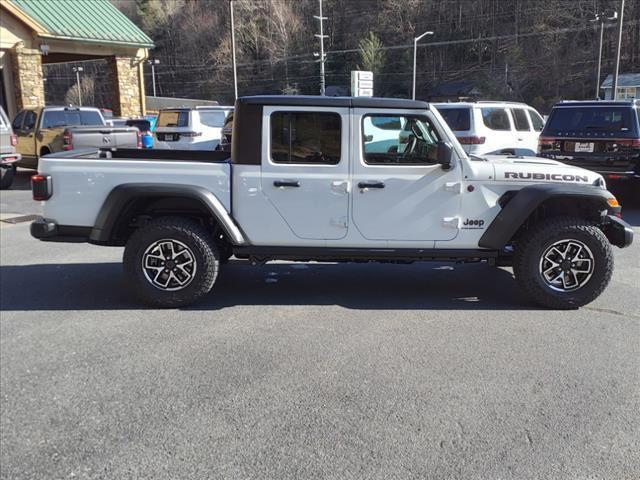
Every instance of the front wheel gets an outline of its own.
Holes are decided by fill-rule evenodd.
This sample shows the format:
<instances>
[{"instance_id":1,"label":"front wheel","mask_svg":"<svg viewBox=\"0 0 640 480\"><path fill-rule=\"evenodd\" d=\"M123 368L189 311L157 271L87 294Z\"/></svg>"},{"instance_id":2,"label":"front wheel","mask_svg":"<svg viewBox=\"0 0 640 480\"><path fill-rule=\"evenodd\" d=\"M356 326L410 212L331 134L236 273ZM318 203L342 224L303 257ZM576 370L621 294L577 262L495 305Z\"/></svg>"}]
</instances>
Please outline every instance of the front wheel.
<instances>
[{"instance_id":1,"label":"front wheel","mask_svg":"<svg viewBox=\"0 0 640 480\"><path fill-rule=\"evenodd\" d=\"M532 229L528 235L516 246L513 265L514 273L522 288L538 303L544 306L557 309L576 309L593 301L604 291L611 278L614 264L612 248L603 232L594 225L580 218L559 217L550 219Z\"/></svg>"},{"instance_id":2,"label":"front wheel","mask_svg":"<svg viewBox=\"0 0 640 480\"><path fill-rule=\"evenodd\" d=\"M175 217L167 217L153 220L133 233L126 245L123 260L125 273L128 283L139 297L149 306L168 308L188 305L200 299L212 289L219 271L219 254L211 236L205 229L195 222Z\"/></svg>"}]
</instances>

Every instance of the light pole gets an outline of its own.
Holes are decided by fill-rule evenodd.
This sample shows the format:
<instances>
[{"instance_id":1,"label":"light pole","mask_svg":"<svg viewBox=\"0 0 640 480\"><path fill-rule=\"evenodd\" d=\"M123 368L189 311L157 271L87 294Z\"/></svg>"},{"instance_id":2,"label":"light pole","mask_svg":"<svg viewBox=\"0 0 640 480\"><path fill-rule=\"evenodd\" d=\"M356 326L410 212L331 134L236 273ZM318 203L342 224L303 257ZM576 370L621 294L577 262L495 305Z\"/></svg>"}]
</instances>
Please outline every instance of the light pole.
<instances>
[{"instance_id":1,"label":"light pole","mask_svg":"<svg viewBox=\"0 0 640 480\"><path fill-rule=\"evenodd\" d=\"M603 45L603 37L605 20L612 21L617 20L617 10L613 15L613 16L605 18L603 13L597 13L594 19L590 20L592 22L600 22L600 32L599 51L597 71L596 84L596 92L595 99L599 99L600 82L601 72L602 51Z\"/></svg>"},{"instance_id":2,"label":"light pole","mask_svg":"<svg viewBox=\"0 0 640 480\"><path fill-rule=\"evenodd\" d=\"M155 97L156 95L156 88L155 69L155 65L161 64L160 63L159 59L148 59L147 62L151 67L152 79L153 96Z\"/></svg>"},{"instance_id":3,"label":"light pole","mask_svg":"<svg viewBox=\"0 0 640 480\"><path fill-rule=\"evenodd\" d=\"M233 70L234 92L234 100L238 98L237 74L236 67L236 56L235 37L234 14L234 1L230 0L230 12L231 28L232 66Z\"/></svg>"},{"instance_id":4,"label":"light pole","mask_svg":"<svg viewBox=\"0 0 640 480\"><path fill-rule=\"evenodd\" d=\"M77 67L73 67L73 71L76 73L76 77L78 94L78 102L80 107L82 107L82 97L80 79L80 72L82 72L84 67L78 66Z\"/></svg>"},{"instance_id":5,"label":"light pole","mask_svg":"<svg viewBox=\"0 0 640 480\"><path fill-rule=\"evenodd\" d=\"M622 34L624 13L625 0L621 0L620 15L619 24L618 39L616 59L615 68L613 77L612 92L612 100L616 101L617 97L617 87L618 83L619 67L621 51Z\"/></svg>"},{"instance_id":6,"label":"light pole","mask_svg":"<svg viewBox=\"0 0 640 480\"><path fill-rule=\"evenodd\" d=\"M320 33L315 35L315 37L320 39L320 51L319 55L320 69L320 95L325 96L325 63L326 55L324 52L324 39L329 37L326 35L324 35L323 26L323 21L327 19L327 17L323 17L323 0L319 0L319 16L314 16L314 18L319 20L320 24ZM318 54L314 52L314 56L318 56Z\"/></svg>"},{"instance_id":7,"label":"light pole","mask_svg":"<svg viewBox=\"0 0 640 480\"><path fill-rule=\"evenodd\" d=\"M427 31L419 36L414 38L414 44L413 67L413 82L412 95L412 99L415 100L416 92L416 74L417 52L417 44L419 40L428 35L432 35L435 33L432 31Z\"/></svg>"}]
</instances>

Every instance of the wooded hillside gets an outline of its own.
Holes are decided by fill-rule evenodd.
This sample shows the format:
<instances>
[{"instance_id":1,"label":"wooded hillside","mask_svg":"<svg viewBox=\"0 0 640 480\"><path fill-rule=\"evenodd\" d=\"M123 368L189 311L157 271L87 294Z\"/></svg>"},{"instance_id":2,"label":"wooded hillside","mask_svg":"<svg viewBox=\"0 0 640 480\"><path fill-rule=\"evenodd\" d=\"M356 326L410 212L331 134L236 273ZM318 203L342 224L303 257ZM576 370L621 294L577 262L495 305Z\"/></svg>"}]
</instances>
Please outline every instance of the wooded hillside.
<instances>
[{"instance_id":1,"label":"wooded hillside","mask_svg":"<svg viewBox=\"0 0 640 480\"><path fill-rule=\"evenodd\" d=\"M436 85L464 79L478 86L484 98L524 100L545 111L558 99L594 98L600 24L590 22L596 12L611 13L620 6L620 1L584 0L324 0L326 66L326 86L349 86L350 70L359 69L375 71L375 94L382 96L411 96L413 37L431 29L435 34L422 40L418 52L418 98L428 98ZM158 95L210 99L229 102L233 99L229 5L228 0L112 0L121 10L154 39L157 47L151 54L161 62L156 69ZM320 81L319 68L313 53L319 51L319 21L312 16L319 14L319 0L235 0L236 39L240 94L283 93L318 94ZM640 72L640 0L627 0L624 21L621 72ZM605 29L601 82L613 69L618 28L613 23ZM147 91L151 92L150 70L146 68Z\"/></svg>"}]
</instances>

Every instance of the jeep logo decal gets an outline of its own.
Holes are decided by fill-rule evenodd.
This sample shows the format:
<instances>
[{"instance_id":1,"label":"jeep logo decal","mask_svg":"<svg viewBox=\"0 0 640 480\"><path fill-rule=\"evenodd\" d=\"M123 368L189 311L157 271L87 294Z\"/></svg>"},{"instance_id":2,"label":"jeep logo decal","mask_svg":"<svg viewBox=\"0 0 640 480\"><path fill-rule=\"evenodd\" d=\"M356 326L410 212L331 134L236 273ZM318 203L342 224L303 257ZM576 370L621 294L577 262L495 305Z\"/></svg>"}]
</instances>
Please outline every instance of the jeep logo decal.
<instances>
[{"instance_id":1,"label":"jeep logo decal","mask_svg":"<svg viewBox=\"0 0 640 480\"><path fill-rule=\"evenodd\" d=\"M575 182L584 182L589 183L589 180L587 176L580 175L564 174L537 173L505 172L505 179L544 180L552 181Z\"/></svg>"},{"instance_id":2,"label":"jeep logo decal","mask_svg":"<svg viewBox=\"0 0 640 480\"><path fill-rule=\"evenodd\" d=\"M485 223L485 221L484 220L476 219L466 219L463 224L462 229L482 229Z\"/></svg>"}]
</instances>

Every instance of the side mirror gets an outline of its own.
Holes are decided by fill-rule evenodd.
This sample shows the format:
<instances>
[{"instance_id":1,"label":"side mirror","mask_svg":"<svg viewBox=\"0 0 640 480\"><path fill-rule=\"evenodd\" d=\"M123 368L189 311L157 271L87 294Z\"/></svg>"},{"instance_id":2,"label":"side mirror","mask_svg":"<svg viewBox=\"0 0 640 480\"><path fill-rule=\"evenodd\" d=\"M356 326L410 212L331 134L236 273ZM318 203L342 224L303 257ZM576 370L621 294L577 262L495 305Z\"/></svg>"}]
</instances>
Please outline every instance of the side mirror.
<instances>
[{"instance_id":1,"label":"side mirror","mask_svg":"<svg viewBox=\"0 0 640 480\"><path fill-rule=\"evenodd\" d=\"M439 141L437 144L437 163L442 165L443 170L448 170L452 167L453 149L452 145L447 142Z\"/></svg>"}]
</instances>

